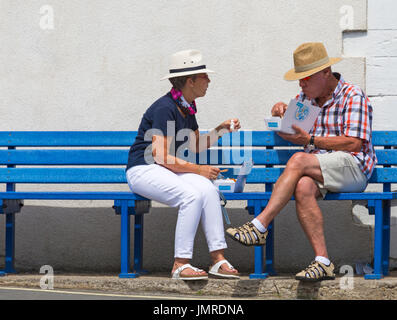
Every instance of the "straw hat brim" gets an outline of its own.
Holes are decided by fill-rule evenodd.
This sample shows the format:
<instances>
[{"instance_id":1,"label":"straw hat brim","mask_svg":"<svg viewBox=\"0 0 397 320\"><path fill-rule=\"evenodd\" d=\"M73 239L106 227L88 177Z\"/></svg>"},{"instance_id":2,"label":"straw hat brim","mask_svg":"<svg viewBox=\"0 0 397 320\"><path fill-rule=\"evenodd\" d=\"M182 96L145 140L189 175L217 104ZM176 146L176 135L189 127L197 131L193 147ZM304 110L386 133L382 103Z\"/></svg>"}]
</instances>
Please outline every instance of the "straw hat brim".
<instances>
[{"instance_id":1,"label":"straw hat brim","mask_svg":"<svg viewBox=\"0 0 397 320\"><path fill-rule=\"evenodd\" d=\"M167 75L160 79L160 81L171 78L184 76L197 74L204 73L215 73L215 72L209 69L198 69L200 70L188 71L176 73L171 73Z\"/></svg>"},{"instance_id":2,"label":"straw hat brim","mask_svg":"<svg viewBox=\"0 0 397 320\"><path fill-rule=\"evenodd\" d=\"M325 64L315 68L302 72L295 72L295 68L294 68L290 70L284 75L284 79L288 81L299 80L314 74L342 60L342 58L329 58L329 62Z\"/></svg>"}]
</instances>

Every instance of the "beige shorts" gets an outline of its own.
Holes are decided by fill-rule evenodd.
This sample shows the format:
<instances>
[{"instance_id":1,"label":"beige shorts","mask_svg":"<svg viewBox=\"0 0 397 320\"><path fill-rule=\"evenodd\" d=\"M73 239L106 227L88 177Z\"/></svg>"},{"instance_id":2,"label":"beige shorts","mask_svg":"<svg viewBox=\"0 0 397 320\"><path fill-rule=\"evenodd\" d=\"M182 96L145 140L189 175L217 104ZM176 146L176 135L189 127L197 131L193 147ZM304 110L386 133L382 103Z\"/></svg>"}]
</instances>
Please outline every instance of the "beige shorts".
<instances>
[{"instance_id":1,"label":"beige shorts","mask_svg":"<svg viewBox=\"0 0 397 320\"><path fill-rule=\"evenodd\" d=\"M353 156L349 153L339 151L325 154L315 154L319 161L322 173L324 179L324 183L316 182L324 198L327 192L360 192L364 191L368 183L366 176L362 172Z\"/></svg>"}]
</instances>

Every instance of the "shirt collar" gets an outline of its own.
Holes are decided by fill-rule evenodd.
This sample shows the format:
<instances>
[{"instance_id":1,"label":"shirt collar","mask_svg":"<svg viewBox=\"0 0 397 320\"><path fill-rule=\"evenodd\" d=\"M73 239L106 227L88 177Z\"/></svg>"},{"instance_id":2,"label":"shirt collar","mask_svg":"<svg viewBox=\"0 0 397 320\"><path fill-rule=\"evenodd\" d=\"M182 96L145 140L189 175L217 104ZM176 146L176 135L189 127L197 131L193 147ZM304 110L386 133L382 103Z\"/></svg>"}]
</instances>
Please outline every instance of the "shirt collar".
<instances>
[{"instance_id":1,"label":"shirt collar","mask_svg":"<svg viewBox=\"0 0 397 320\"><path fill-rule=\"evenodd\" d=\"M333 98L336 98L338 96L342 89L345 82L345 81L341 74L336 72L332 74L339 80L337 85L333 93Z\"/></svg>"}]
</instances>

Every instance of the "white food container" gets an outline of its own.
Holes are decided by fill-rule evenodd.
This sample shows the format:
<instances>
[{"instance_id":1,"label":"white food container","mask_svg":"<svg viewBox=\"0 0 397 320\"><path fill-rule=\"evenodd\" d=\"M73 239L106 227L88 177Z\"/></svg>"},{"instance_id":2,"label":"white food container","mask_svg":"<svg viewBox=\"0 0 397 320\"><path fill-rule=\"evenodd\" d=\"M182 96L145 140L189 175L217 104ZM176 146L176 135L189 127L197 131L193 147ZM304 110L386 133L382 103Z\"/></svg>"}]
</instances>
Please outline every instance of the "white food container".
<instances>
[{"instance_id":1,"label":"white food container","mask_svg":"<svg viewBox=\"0 0 397 320\"><path fill-rule=\"evenodd\" d=\"M276 131L280 131L281 125L281 118L279 117L268 117L270 118L265 118L265 122L268 129L269 130Z\"/></svg>"},{"instance_id":2,"label":"white food container","mask_svg":"<svg viewBox=\"0 0 397 320\"><path fill-rule=\"evenodd\" d=\"M219 191L224 192L234 192L235 182L234 180L230 179L218 179L213 182L216 187L217 187Z\"/></svg>"}]
</instances>

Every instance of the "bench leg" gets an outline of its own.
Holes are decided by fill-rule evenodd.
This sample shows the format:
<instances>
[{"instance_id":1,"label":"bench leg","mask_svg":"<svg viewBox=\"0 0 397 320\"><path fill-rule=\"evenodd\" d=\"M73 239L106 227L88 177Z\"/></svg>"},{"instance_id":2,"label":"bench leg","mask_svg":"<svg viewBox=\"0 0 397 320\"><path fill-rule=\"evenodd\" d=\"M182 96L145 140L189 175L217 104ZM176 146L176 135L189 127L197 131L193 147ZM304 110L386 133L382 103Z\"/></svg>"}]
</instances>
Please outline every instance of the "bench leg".
<instances>
[{"instance_id":1,"label":"bench leg","mask_svg":"<svg viewBox=\"0 0 397 320\"><path fill-rule=\"evenodd\" d=\"M143 242L144 220L144 214L137 214L135 215L134 234L134 272L138 274L146 274L147 272L145 269L144 271L142 267L143 261Z\"/></svg>"},{"instance_id":2,"label":"bench leg","mask_svg":"<svg viewBox=\"0 0 397 320\"><path fill-rule=\"evenodd\" d=\"M382 267L383 275L386 276L389 274L389 266L390 244L390 226L391 204L391 200L387 200L383 202L383 214L382 235L383 246L382 257Z\"/></svg>"},{"instance_id":3,"label":"bench leg","mask_svg":"<svg viewBox=\"0 0 397 320\"><path fill-rule=\"evenodd\" d=\"M384 208L382 200L375 200L375 227L374 234L375 232L374 241L374 270L373 274L369 274L365 275L365 279L382 279L384 274L385 266L388 270L388 261L389 245L387 242L388 238L390 238L390 215L388 212L386 215L387 208ZM387 260L386 267L384 264L385 260ZM384 207L387 207L386 203Z\"/></svg>"},{"instance_id":4,"label":"bench leg","mask_svg":"<svg viewBox=\"0 0 397 320\"><path fill-rule=\"evenodd\" d=\"M255 246L254 249L255 250L254 255L254 273L250 274L249 277L251 279L266 279L269 275L268 273L264 273L263 270L264 270L263 265L264 258L263 253L263 246ZM254 216L257 217L260 213L262 210L261 201L255 201L254 208ZM267 200L265 205L266 207L267 202ZM267 248L267 244L266 242L266 246Z\"/></svg>"},{"instance_id":5,"label":"bench leg","mask_svg":"<svg viewBox=\"0 0 397 320\"><path fill-rule=\"evenodd\" d=\"M274 269L274 221L273 221L269 224L268 229L268 234L266 244L266 264L265 270L269 275L273 276L277 275L277 274Z\"/></svg>"},{"instance_id":6,"label":"bench leg","mask_svg":"<svg viewBox=\"0 0 397 320\"><path fill-rule=\"evenodd\" d=\"M139 276L137 273L131 273L130 270L130 216L128 210L128 201L124 199L121 203L121 272L119 275L120 278L135 278Z\"/></svg>"},{"instance_id":7,"label":"bench leg","mask_svg":"<svg viewBox=\"0 0 397 320\"><path fill-rule=\"evenodd\" d=\"M5 230L5 269L0 271L0 276L10 273L16 273L15 266L15 213L6 213Z\"/></svg>"}]
</instances>

